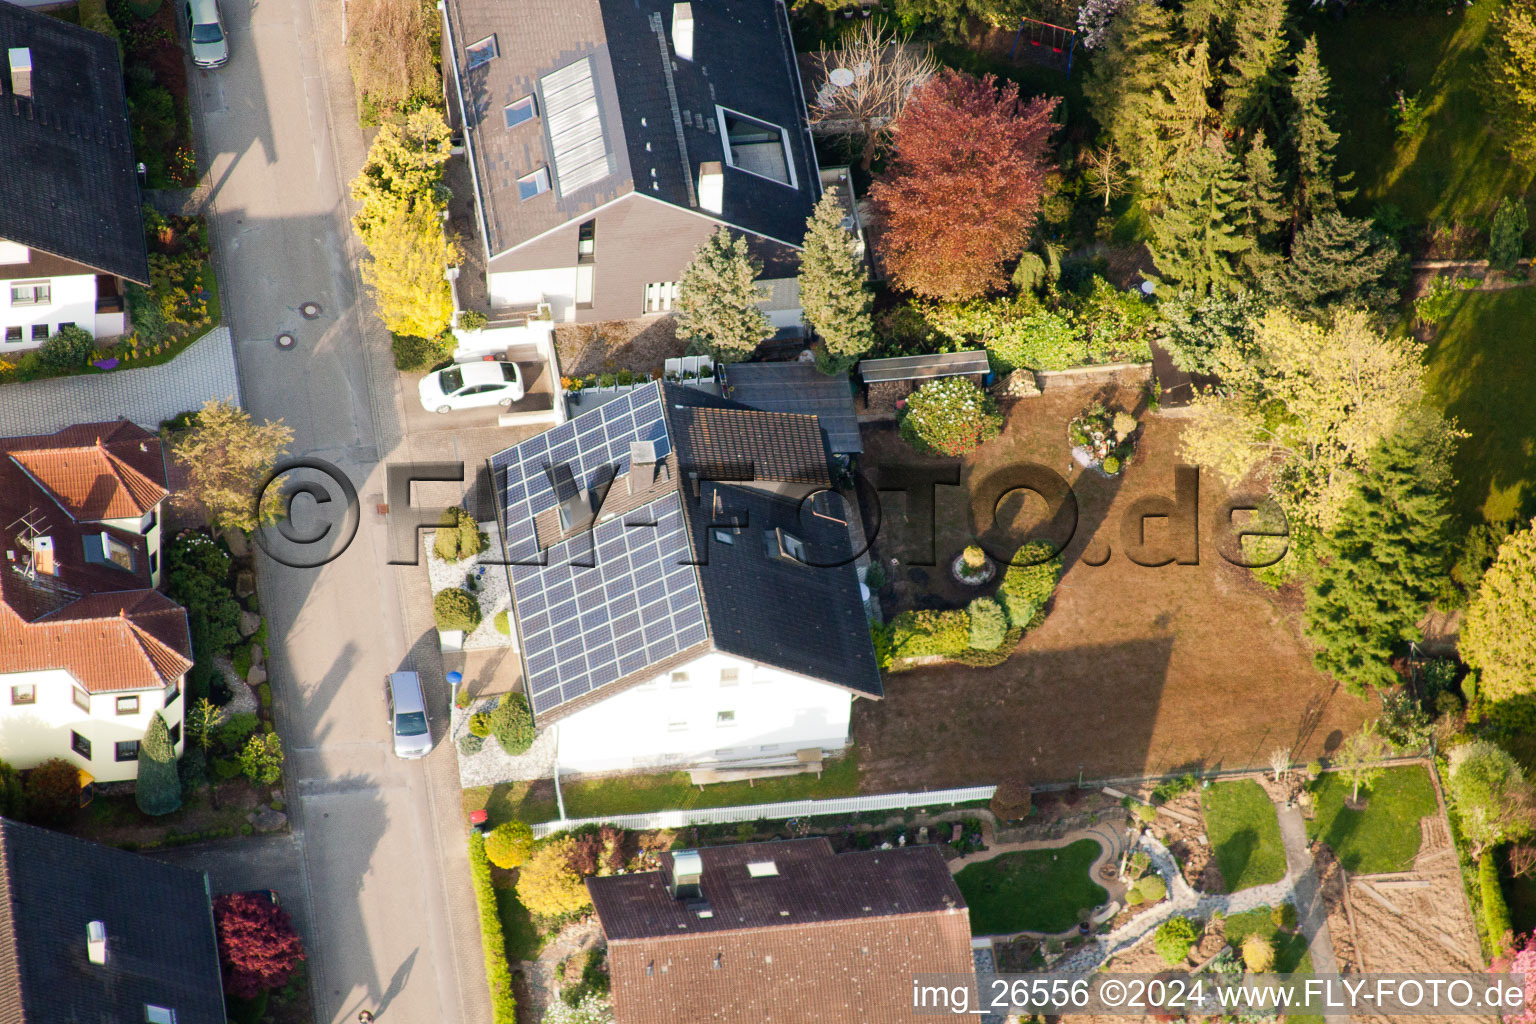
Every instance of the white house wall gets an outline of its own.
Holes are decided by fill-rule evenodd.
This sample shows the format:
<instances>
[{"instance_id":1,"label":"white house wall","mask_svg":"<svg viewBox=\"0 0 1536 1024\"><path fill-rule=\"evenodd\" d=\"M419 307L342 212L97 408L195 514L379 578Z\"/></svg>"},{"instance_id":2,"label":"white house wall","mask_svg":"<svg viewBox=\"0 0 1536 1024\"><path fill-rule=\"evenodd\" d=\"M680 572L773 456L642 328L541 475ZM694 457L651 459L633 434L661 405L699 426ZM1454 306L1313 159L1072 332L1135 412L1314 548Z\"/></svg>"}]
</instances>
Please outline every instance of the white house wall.
<instances>
[{"instance_id":1,"label":"white house wall","mask_svg":"<svg viewBox=\"0 0 1536 1024\"><path fill-rule=\"evenodd\" d=\"M115 761L116 742L142 739L153 712L163 711L168 726L174 729L182 723L186 697L182 692L167 709L164 705L166 691L162 688L91 694L88 713L74 703L75 681L65 669L0 674L0 758L19 769L31 768L51 758L61 758L89 772L99 782L134 780L137 772L137 761ZM14 704L12 687L28 683L35 685L35 704ZM92 743L90 761L73 751L70 734L73 729ZM138 713L118 715L116 697L139 696Z\"/></svg>"},{"instance_id":2,"label":"white house wall","mask_svg":"<svg viewBox=\"0 0 1536 1024\"><path fill-rule=\"evenodd\" d=\"M563 322L575 320L577 285L577 267L567 267L487 274L487 284L491 306L495 308L532 308L541 302L551 303L553 320Z\"/></svg>"},{"instance_id":3,"label":"white house wall","mask_svg":"<svg viewBox=\"0 0 1536 1024\"><path fill-rule=\"evenodd\" d=\"M674 685L669 672L558 721L559 768L568 772L599 772L670 766L688 766L792 756L797 750L815 747L828 754L843 750L848 742L852 694L818 681L712 652L677 670L688 674L686 683ZM722 669L736 668L739 679L733 684L722 684ZM721 711L734 712L734 721L720 722Z\"/></svg>"},{"instance_id":4,"label":"white house wall","mask_svg":"<svg viewBox=\"0 0 1536 1024\"><path fill-rule=\"evenodd\" d=\"M40 347L44 339L32 340L32 326L39 324L48 324L50 335L56 332L60 323L72 323L96 335L97 321L96 308L97 290L96 275L89 274L25 279L29 282L47 281L50 285L50 303L34 305L13 305L9 279L0 282L0 328L21 327L23 336L20 341L5 341L9 331L0 330L0 359L10 354Z\"/></svg>"}]
</instances>

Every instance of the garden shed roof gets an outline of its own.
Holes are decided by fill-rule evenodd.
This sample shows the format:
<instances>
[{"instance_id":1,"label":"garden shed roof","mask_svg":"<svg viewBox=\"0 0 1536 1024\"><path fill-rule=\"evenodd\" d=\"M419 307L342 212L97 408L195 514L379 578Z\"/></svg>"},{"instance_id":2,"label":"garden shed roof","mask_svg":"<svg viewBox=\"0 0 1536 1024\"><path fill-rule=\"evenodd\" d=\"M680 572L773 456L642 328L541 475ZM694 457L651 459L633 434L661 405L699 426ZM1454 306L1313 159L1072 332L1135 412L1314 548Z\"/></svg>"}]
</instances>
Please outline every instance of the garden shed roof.
<instances>
[{"instance_id":1,"label":"garden shed roof","mask_svg":"<svg viewBox=\"0 0 1536 1024\"><path fill-rule=\"evenodd\" d=\"M859 373L865 383L927 379L948 376L986 374L990 369L987 353L983 350L969 350L956 352L862 360L858 366Z\"/></svg>"}]
</instances>

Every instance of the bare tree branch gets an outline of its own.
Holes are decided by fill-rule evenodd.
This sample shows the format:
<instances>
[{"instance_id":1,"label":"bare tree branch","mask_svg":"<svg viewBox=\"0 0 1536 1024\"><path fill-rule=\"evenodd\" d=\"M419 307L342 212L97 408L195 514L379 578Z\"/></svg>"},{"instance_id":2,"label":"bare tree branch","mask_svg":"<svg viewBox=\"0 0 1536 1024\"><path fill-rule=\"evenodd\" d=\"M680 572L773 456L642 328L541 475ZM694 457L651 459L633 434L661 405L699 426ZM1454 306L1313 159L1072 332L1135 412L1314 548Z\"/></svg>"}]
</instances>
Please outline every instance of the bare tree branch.
<instances>
[{"instance_id":1,"label":"bare tree branch","mask_svg":"<svg viewBox=\"0 0 1536 1024\"><path fill-rule=\"evenodd\" d=\"M875 19L867 19L843 39L835 49L815 52L809 58L814 68L815 95L808 97L811 128L825 133L854 135L864 138L863 167L868 168L878 148L884 143L891 122L899 115L913 89L938 72L938 64L928 47L901 41L894 33L876 25ZM838 84L851 75L852 83Z\"/></svg>"}]
</instances>

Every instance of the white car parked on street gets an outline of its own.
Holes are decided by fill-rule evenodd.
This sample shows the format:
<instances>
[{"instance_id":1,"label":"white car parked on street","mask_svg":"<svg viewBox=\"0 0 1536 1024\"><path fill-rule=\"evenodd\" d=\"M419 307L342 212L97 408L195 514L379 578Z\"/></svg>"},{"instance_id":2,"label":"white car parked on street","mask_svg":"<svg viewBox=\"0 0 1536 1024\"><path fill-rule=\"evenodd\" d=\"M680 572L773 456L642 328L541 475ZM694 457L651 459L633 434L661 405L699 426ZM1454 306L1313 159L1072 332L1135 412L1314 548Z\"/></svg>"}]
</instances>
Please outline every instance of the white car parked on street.
<instances>
[{"instance_id":1,"label":"white car parked on street","mask_svg":"<svg viewBox=\"0 0 1536 1024\"><path fill-rule=\"evenodd\" d=\"M507 408L524 397L524 386L518 365L514 362L482 361L454 365L428 374L419 383L420 400L425 410L446 413L455 410L497 405Z\"/></svg>"}]
</instances>

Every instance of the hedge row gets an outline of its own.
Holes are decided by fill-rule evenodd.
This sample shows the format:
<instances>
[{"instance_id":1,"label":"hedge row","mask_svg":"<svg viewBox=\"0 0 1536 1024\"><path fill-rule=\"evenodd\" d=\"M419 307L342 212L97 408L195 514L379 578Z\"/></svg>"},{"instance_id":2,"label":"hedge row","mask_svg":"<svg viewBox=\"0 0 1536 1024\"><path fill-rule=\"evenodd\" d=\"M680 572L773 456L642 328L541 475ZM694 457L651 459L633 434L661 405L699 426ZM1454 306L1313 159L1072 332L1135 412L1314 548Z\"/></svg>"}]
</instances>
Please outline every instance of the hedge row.
<instances>
[{"instance_id":1,"label":"hedge row","mask_svg":"<svg viewBox=\"0 0 1536 1024\"><path fill-rule=\"evenodd\" d=\"M1500 951L1508 945L1508 940L1513 930L1512 918L1501 885L1497 860L1492 851L1484 853L1477 863L1483 916L1490 946L1494 951Z\"/></svg>"},{"instance_id":2,"label":"hedge row","mask_svg":"<svg viewBox=\"0 0 1536 1024\"><path fill-rule=\"evenodd\" d=\"M495 1024L516 1024L516 1002L513 990L511 968L507 959L505 939L498 911L496 895L491 880L491 866L485 851L483 837L477 832L471 832L468 849L473 883L481 920L482 942L486 973Z\"/></svg>"}]
</instances>

